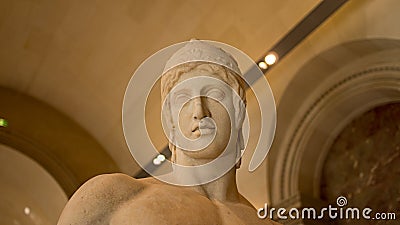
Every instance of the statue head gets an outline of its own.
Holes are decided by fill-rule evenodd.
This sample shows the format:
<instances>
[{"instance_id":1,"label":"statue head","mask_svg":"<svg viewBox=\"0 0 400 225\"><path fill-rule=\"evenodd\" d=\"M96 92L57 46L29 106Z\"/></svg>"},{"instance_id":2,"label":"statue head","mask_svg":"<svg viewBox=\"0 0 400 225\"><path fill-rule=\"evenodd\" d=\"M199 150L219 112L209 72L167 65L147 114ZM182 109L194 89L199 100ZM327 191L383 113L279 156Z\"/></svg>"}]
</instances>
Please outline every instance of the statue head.
<instances>
[{"instance_id":1,"label":"statue head","mask_svg":"<svg viewBox=\"0 0 400 225\"><path fill-rule=\"evenodd\" d=\"M175 162L177 149L183 150L193 158L202 158L211 159L215 158L224 151L231 135L234 135L236 157L240 157L244 146L241 128L244 120L246 99L245 88L246 84L241 77L241 73L233 57L221 49L204 42L195 40L190 42L174 54L167 63L161 78L161 94L163 105L163 117L168 125L169 131L166 131L170 141L169 147L172 152L172 161ZM184 138L188 144L183 147L178 144L184 142ZM201 143L208 143L202 147ZM181 136L175 134L181 132ZM241 164L239 160L237 167Z\"/></svg>"}]
</instances>

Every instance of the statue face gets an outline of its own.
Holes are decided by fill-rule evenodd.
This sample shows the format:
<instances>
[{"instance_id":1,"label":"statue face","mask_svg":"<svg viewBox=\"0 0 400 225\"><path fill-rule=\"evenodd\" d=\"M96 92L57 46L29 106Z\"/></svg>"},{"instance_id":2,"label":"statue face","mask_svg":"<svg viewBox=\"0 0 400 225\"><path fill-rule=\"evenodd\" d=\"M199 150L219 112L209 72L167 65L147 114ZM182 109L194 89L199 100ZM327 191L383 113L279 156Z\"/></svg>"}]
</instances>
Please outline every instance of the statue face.
<instances>
[{"instance_id":1,"label":"statue face","mask_svg":"<svg viewBox=\"0 0 400 225\"><path fill-rule=\"evenodd\" d=\"M171 114L175 129L180 129L181 135L177 135L175 146L187 152L191 157L198 158L212 159L218 157L225 149L229 141L232 130L235 112L234 112L232 88L220 79L219 76L204 70L194 70L182 75L175 86L171 91L169 95L169 99L171 108Z\"/></svg>"}]
</instances>

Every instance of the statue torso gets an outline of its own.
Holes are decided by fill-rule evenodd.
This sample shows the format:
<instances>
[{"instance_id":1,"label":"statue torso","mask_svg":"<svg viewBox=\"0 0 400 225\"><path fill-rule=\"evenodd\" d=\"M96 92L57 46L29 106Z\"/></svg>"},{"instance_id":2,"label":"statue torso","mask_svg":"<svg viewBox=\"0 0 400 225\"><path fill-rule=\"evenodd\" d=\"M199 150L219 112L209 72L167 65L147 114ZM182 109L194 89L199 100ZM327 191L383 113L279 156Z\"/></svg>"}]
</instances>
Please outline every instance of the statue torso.
<instances>
[{"instance_id":1,"label":"statue torso","mask_svg":"<svg viewBox=\"0 0 400 225\"><path fill-rule=\"evenodd\" d=\"M229 225L250 224L273 224L268 221L259 219L254 208L243 203L221 202L215 200L211 200L204 196L194 191L187 188L165 184L157 181L150 181L143 190L135 194L118 208L113 214L110 219L110 225L135 224L193 224L225 224ZM145 180L143 183L147 183Z\"/></svg>"},{"instance_id":2,"label":"statue torso","mask_svg":"<svg viewBox=\"0 0 400 225\"><path fill-rule=\"evenodd\" d=\"M85 224L108 225L132 225L139 224L144 225L163 224L167 225L188 224L192 225L199 224L231 225L248 224L268 224L272 225L277 223L269 220L262 220L257 217L256 210L251 206L238 202L220 202L215 200L211 200L204 196L194 191L187 188L165 184L161 182L147 179L142 180L138 180L122 174L110 174L95 178L89 181L78 190L67 205L64 214L60 217L59 225L68 224L72 225Z\"/></svg>"}]
</instances>

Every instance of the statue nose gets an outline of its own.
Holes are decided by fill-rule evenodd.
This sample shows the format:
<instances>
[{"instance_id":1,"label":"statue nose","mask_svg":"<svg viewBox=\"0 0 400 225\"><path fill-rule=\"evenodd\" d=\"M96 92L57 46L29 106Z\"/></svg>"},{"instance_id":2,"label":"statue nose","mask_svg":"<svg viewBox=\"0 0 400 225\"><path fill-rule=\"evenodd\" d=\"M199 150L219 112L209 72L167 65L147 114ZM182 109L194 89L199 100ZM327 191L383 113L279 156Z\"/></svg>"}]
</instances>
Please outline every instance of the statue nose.
<instances>
[{"instance_id":1,"label":"statue nose","mask_svg":"<svg viewBox=\"0 0 400 225\"><path fill-rule=\"evenodd\" d=\"M204 104L204 98L202 97L200 97L193 100L194 101L193 104L194 104L193 117L196 120L200 120L206 117L210 117L211 116L207 106L205 102Z\"/></svg>"}]
</instances>

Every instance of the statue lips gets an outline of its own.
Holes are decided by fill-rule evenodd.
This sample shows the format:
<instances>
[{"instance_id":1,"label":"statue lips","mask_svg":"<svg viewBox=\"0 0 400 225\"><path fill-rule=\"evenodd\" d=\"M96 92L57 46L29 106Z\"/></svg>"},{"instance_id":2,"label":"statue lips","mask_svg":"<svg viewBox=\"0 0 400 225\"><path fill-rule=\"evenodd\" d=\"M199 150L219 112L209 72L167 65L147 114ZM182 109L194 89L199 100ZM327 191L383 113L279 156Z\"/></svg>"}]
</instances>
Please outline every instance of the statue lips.
<instances>
[{"instance_id":1,"label":"statue lips","mask_svg":"<svg viewBox=\"0 0 400 225\"><path fill-rule=\"evenodd\" d=\"M211 119L204 118L199 122L195 123L193 127L192 132L198 137L202 135L206 135L213 134L215 131L215 126Z\"/></svg>"}]
</instances>

